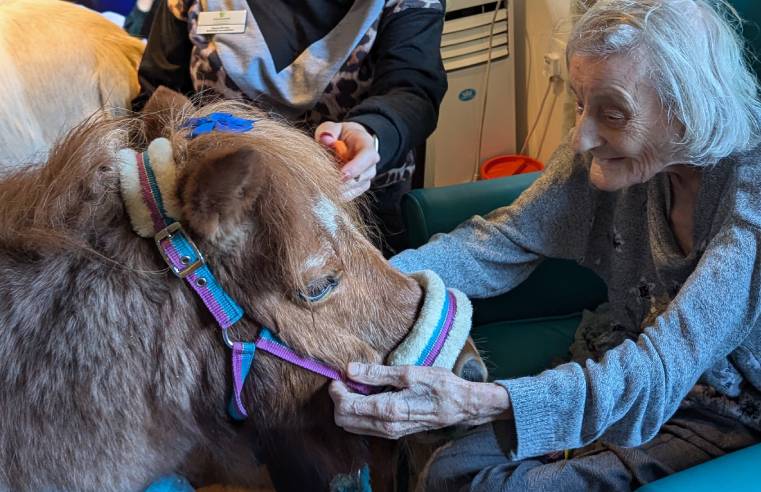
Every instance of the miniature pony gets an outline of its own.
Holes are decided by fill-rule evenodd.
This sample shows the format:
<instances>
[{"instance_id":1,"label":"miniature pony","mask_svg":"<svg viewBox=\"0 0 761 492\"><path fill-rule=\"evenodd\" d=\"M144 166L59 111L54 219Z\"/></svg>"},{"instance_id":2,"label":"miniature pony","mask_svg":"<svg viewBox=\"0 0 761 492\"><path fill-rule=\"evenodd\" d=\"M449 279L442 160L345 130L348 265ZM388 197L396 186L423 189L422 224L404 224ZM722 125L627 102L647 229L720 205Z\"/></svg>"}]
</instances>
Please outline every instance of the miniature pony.
<instances>
[{"instance_id":1,"label":"miniature pony","mask_svg":"<svg viewBox=\"0 0 761 492\"><path fill-rule=\"evenodd\" d=\"M366 440L335 427L325 378L266 355L257 355L241 397L250 417L242 423L232 423L226 411L232 380L229 356L212 318L190 288L169 272L153 241L135 234L120 189L120 150L162 134L165 157L175 161L177 178L174 196L185 230L198 246L219 283L243 309L246 316L229 330L235 340L252 340L264 325L296 352L341 369L351 360L380 362L403 338L415 321L422 292L417 282L390 267L364 236L351 205L340 201L340 178L329 155L307 136L250 108L234 103L220 103L195 111L153 112L171 116L164 126L133 118L89 121L71 131L39 165L6 172L0 181L0 395L0 490L141 490L158 476L180 470L197 483L216 481L245 484L259 461L267 462L274 483L281 490L325 490L332 476L357 470L370 459ZM241 133L212 132L188 140L187 120L220 111L255 122L253 130ZM216 475L204 467L214 458Z\"/></svg>"}]
</instances>

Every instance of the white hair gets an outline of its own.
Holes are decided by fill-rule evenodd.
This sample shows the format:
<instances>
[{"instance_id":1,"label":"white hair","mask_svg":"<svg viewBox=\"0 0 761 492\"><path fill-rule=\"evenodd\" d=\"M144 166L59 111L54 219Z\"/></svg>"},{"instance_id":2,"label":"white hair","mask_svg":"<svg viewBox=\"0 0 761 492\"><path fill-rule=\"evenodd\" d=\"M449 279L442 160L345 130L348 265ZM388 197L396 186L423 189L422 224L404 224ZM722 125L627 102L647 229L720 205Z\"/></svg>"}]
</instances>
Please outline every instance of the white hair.
<instances>
[{"instance_id":1,"label":"white hair","mask_svg":"<svg viewBox=\"0 0 761 492\"><path fill-rule=\"evenodd\" d=\"M758 97L758 84L744 57L744 44L738 30L742 22L736 11L724 0L600 0L579 19L571 34L566 52L568 61L575 53L593 56L631 55L634 62L644 62L670 123L678 123L683 130L678 144L691 163L699 165L711 164L733 153L749 150L758 143L761 132L761 104Z\"/></svg>"}]
</instances>

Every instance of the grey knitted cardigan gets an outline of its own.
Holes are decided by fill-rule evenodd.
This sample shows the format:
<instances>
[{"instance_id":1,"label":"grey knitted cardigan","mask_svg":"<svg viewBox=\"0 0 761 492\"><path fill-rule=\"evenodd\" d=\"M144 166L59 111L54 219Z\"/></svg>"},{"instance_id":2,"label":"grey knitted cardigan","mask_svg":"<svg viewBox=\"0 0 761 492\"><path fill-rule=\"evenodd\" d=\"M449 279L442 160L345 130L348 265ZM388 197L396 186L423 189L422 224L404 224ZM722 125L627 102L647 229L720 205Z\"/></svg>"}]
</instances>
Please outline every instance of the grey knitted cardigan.
<instances>
[{"instance_id":1,"label":"grey knitted cardigan","mask_svg":"<svg viewBox=\"0 0 761 492\"><path fill-rule=\"evenodd\" d=\"M717 394L729 400L761 389L761 338L760 303L761 269L757 260L761 234L761 166L759 149L727 158L704 170L695 213L694 249L686 258L681 252L669 227L670 190L668 177L661 173L645 183L614 192L595 191L588 182L589 156L575 155L565 144L555 152L544 174L512 204L483 217L475 217L448 234L435 236L428 245L396 255L391 263L404 272L431 268L448 284L477 299L501 294L520 284L545 257L572 259L596 272L608 285L610 310L617 324L636 331L635 340L626 339L597 359L566 363L535 376L499 381L511 395L518 444L513 456L519 459L586 445L599 438L618 445L635 446L652 439L699 380ZM749 406L746 417L758 418L760 399L753 397Z\"/></svg>"}]
</instances>

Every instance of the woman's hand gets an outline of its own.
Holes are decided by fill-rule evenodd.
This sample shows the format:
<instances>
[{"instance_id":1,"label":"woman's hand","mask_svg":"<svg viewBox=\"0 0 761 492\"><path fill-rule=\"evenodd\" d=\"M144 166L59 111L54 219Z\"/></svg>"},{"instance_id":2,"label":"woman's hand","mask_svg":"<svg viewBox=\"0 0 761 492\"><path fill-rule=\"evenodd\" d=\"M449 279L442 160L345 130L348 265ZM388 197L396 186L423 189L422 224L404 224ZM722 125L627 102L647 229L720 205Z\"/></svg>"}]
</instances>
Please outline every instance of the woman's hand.
<instances>
[{"instance_id":1,"label":"woman's hand","mask_svg":"<svg viewBox=\"0 0 761 492\"><path fill-rule=\"evenodd\" d=\"M372 180L377 173L376 166L380 159L379 153L375 149L374 139L364 126L353 122L338 123L334 122L324 122L317 127L314 134L317 141L324 146L330 149L335 145L336 140L342 140L348 147L349 160L342 165L341 169L343 180L343 195L347 201L356 198L369 189Z\"/></svg>"},{"instance_id":2,"label":"woman's hand","mask_svg":"<svg viewBox=\"0 0 761 492\"><path fill-rule=\"evenodd\" d=\"M503 387L492 383L473 383L455 376L451 371L441 368L410 366L387 366L368 364L350 363L347 376L354 381L377 386L392 386L398 390L367 396L351 393L344 384L338 381L331 383L330 394L335 405L334 412L336 424L349 432L394 439L413 433L436 429L456 424L476 425L501 418L510 407L509 395Z\"/></svg>"}]
</instances>

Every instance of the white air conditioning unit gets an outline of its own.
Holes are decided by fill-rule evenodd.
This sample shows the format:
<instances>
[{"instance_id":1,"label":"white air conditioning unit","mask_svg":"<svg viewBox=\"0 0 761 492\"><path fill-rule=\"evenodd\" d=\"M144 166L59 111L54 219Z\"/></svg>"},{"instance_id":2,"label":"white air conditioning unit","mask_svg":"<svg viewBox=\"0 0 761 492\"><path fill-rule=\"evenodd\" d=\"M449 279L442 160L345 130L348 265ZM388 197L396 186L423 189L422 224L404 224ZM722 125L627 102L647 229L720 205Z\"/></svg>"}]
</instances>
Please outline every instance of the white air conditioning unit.
<instances>
[{"instance_id":1,"label":"white air conditioning unit","mask_svg":"<svg viewBox=\"0 0 761 492\"><path fill-rule=\"evenodd\" d=\"M424 181L426 187L443 186L471 181L477 166L479 139L484 94L488 91L480 156L481 162L496 155L516 153L515 82L513 0L505 0L498 11L493 31L490 74L487 88L485 77L489 55L489 36L497 2L480 0L448 0L441 45L441 52L449 87L441 106L437 129L427 142Z\"/></svg>"}]
</instances>

